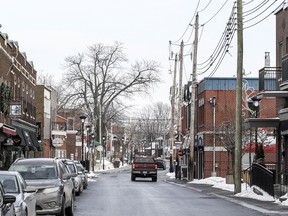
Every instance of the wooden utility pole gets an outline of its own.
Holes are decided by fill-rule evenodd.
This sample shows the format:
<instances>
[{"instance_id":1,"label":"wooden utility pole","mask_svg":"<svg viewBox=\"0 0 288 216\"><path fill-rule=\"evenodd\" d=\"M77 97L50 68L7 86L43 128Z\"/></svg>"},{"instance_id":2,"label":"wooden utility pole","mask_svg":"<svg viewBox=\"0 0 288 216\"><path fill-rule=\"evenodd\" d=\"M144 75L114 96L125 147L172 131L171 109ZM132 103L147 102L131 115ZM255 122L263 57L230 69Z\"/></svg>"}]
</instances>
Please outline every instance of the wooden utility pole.
<instances>
[{"instance_id":1,"label":"wooden utility pole","mask_svg":"<svg viewBox=\"0 0 288 216\"><path fill-rule=\"evenodd\" d=\"M180 61L179 78L179 86L178 103L178 122L177 129L178 137L178 141L181 141L182 131L182 112L183 96L182 79L183 81L183 54L184 42L182 41L180 46L179 63Z\"/></svg>"},{"instance_id":2,"label":"wooden utility pole","mask_svg":"<svg viewBox=\"0 0 288 216\"><path fill-rule=\"evenodd\" d=\"M170 167L169 172L174 172L173 162L174 162L175 157L174 152L174 127L175 123L174 119L175 113L175 97L176 81L177 63L177 53L175 56L174 70L173 81L172 91L171 100L171 118L170 135Z\"/></svg>"},{"instance_id":3,"label":"wooden utility pole","mask_svg":"<svg viewBox=\"0 0 288 216\"><path fill-rule=\"evenodd\" d=\"M199 16L197 12L195 23L195 34L194 43L193 62L192 81L192 88L190 104L190 111L191 109L190 118L190 148L188 172L189 176L188 177L189 181L194 179L194 156L195 136L195 104L196 94L196 90L197 72L196 74L197 66L197 58L198 38L198 34Z\"/></svg>"},{"instance_id":4,"label":"wooden utility pole","mask_svg":"<svg viewBox=\"0 0 288 216\"><path fill-rule=\"evenodd\" d=\"M236 123L235 146L235 161L234 174L235 172L234 181L234 193L236 194L241 192L241 162L242 140L242 82L243 76L242 78L243 68L243 28L242 5L242 0L237 0L237 77L236 100Z\"/></svg>"}]
</instances>

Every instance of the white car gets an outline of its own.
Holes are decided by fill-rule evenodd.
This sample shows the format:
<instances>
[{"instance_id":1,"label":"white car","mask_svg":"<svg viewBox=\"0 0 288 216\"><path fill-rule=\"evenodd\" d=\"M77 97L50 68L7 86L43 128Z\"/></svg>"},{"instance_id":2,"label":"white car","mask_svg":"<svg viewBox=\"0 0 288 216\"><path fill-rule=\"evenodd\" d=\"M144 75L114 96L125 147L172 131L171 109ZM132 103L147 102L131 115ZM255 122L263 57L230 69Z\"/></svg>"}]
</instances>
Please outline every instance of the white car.
<instances>
[{"instance_id":1,"label":"white car","mask_svg":"<svg viewBox=\"0 0 288 216\"><path fill-rule=\"evenodd\" d=\"M78 196L83 192L84 186L81 176L78 172L77 166L76 165L73 161L68 159L64 159L63 161L66 166L67 166L71 173L73 177L74 188L75 190L75 194Z\"/></svg>"},{"instance_id":2,"label":"white car","mask_svg":"<svg viewBox=\"0 0 288 216\"><path fill-rule=\"evenodd\" d=\"M35 199L36 188L27 185L25 181L22 177L18 172L10 171L0 171L0 182L2 183L5 194L7 194L12 195L16 197L16 201L14 202L15 214L17 216L36 216L36 197Z\"/></svg>"}]
</instances>

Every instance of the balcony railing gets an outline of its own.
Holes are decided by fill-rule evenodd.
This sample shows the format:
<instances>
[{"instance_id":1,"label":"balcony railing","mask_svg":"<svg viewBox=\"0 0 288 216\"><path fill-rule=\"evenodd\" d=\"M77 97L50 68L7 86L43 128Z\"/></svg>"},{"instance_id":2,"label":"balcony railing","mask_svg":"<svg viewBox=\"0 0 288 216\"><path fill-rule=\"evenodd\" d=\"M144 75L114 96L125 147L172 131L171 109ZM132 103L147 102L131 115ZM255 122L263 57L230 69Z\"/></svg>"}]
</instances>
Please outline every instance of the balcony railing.
<instances>
[{"instance_id":1,"label":"balcony railing","mask_svg":"<svg viewBox=\"0 0 288 216\"><path fill-rule=\"evenodd\" d=\"M259 70L259 91L275 91L279 90L282 74L281 73L281 67L265 67Z\"/></svg>"},{"instance_id":2,"label":"balcony railing","mask_svg":"<svg viewBox=\"0 0 288 216\"><path fill-rule=\"evenodd\" d=\"M66 131L67 129L67 124L66 123L52 122L52 131Z\"/></svg>"}]
</instances>

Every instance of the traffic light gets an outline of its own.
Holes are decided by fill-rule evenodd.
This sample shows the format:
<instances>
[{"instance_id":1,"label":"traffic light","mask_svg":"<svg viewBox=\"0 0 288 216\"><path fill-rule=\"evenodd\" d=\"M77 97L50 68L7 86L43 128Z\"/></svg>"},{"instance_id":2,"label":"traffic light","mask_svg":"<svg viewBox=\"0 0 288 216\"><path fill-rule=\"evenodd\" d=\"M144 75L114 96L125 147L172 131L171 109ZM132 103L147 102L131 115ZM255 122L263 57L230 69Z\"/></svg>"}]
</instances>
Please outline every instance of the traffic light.
<instances>
[{"instance_id":1,"label":"traffic light","mask_svg":"<svg viewBox=\"0 0 288 216\"><path fill-rule=\"evenodd\" d=\"M186 150L186 154L190 154L190 148L187 148Z\"/></svg>"}]
</instances>

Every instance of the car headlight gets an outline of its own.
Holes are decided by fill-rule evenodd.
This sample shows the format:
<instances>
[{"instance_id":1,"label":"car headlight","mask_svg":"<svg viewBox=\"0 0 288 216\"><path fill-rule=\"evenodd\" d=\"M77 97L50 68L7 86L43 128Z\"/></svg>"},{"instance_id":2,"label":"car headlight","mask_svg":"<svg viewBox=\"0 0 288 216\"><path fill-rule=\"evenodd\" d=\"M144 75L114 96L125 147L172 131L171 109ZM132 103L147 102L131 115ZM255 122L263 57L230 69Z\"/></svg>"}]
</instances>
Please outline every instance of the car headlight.
<instances>
[{"instance_id":1,"label":"car headlight","mask_svg":"<svg viewBox=\"0 0 288 216\"><path fill-rule=\"evenodd\" d=\"M63 188L61 187L53 187L49 188L45 188L43 191L43 194L46 194L57 193L61 191L62 191Z\"/></svg>"}]
</instances>

